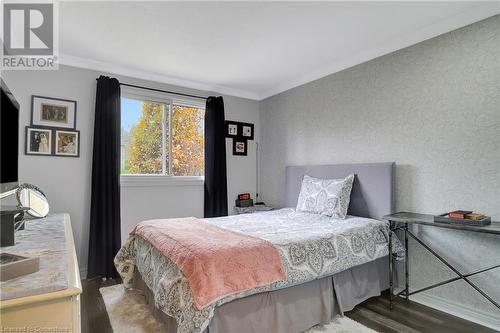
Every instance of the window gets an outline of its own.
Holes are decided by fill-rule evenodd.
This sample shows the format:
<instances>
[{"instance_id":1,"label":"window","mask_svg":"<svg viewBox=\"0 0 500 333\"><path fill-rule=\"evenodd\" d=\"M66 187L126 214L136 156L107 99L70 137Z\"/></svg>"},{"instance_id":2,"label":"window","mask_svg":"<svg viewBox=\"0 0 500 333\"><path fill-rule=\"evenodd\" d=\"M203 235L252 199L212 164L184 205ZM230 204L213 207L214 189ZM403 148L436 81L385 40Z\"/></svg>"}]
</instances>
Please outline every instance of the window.
<instances>
[{"instance_id":1,"label":"window","mask_svg":"<svg viewBox=\"0 0 500 333\"><path fill-rule=\"evenodd\" d=\"M123 92L121 101L121 175L153 175L176 176L203 176L204 172L204 108L199 101L181 100L164 95L147 96Z\"/></svg>"}]
</instances>

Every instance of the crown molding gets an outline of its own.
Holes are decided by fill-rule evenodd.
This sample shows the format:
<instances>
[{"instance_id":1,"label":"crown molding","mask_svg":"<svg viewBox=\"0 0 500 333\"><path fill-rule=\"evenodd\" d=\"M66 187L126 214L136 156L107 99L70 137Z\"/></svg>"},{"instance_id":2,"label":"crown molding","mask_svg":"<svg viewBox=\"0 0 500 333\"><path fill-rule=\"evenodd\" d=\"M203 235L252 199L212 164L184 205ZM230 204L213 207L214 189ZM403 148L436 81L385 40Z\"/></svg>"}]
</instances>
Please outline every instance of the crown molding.
<instances>
[{"instance_id":1,"label":"crown molding","mask_svg":"<svg viewBox=\"0 0 500 333\"><path fill-rule=\"evenodd\" d=\"M500 2L496 1L490 1L484 2L466 11L461 12L451 17L429 25L412 33L390 40L376 48L369 49L359 53L347 59L343 59L291 80L259 94L259 101L299 86L316 80L362 63L413 45L432 38L477 22L496 15L500 13Z\"/></svg>"},{"instance_id":2,"label":"crown molding","mask_svg":"<svg viewBox=\"0 0 500 333\"><path fill-rule=\"evenodd\" d=\"M94 60L61 53L59 59L59 63L64 65L100 71L112 74L121 75L188 88L260 101L291 89L322 78L340 71L410 46L490 17L500 14L500 1L487 1L479 4L468 10L443 20L436 22L414 32L388 41L377 47L359 53L346 59L342 59L301 76L277 85L270 89L263 91L250 91L189 80L142 70L112 63Z\"/></svg>"},{"instance_id":3,"label":"crown molding","mask_svg":"<svg viewBox=\"0 0 500 333\"><path fill-rule=\"evenodd\" d=\"M253 92L222 86L203 83L199 82L165 75L142 70L124 66L108 62L104 62L92 59L84 58L62 53L59 56L59 64L75 67L82 68L104 72L117 75L121 75L139 79L168 84L186 88L210 92L255 100L259 100L259 95Z\"/></svg>"}]
</instances>

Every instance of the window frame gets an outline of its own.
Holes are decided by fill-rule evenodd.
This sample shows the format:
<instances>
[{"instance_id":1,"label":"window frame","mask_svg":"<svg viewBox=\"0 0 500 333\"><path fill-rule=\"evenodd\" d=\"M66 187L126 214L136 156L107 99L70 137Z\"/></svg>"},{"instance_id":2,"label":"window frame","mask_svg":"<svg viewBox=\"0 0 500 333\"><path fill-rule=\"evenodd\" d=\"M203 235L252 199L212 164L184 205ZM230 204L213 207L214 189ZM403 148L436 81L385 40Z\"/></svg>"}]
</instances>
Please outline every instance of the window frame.
<instances>
[{"instance_id":1,"label":"window frame","mask_svg":"<svg viewBox=\"0 0 500 333\"><path fill-rule=\"evenodd\" d=\"M167 162L166 154L162 153L162 174L120 174L120 182L122 187L139 187L162 186L195 186L204 184L204 176L174 176L172 166L172 143L173 139L172 134L172 121L168 121L168 129L165 122L172 119L172 109L173 104L182 106L195 107L205 112L205 104L203 100L180 96L177 95L152 91L129 87L122 87L120 98L132 99L145 102L160 103L168 107L163 107L162 146L162 152L164 152L167 142L165 134L168 130L169 158Z\"/></svg>"}]
</instances>

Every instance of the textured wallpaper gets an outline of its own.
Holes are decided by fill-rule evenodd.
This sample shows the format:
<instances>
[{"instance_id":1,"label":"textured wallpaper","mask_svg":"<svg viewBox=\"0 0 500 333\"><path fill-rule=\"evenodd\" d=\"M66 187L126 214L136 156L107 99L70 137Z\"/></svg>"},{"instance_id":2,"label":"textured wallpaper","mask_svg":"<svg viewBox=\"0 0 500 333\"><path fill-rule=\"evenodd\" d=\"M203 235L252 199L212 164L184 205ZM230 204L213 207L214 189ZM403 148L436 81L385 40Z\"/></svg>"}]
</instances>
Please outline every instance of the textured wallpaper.
<instances>
[{"instance_id":1,"label":"textured wallpaper","mask_svg":"<svg viewBox=\"0 0 500 333\"><path fill-rule=\"evenodd\" d=\"M457 209L471 209L485 213L500 222L500 16L496 16L331 75L264 100L261 104L261 191L265 202L278 206L284 205L284 174L286 165L349 163L396 161L396 209L435 214ZM500 259L500 237L439 229L417 228L416 232L453 263L462 268L464 272L498 263ZM439 280L454 276L427 252L411 243L411 282L413 290ZM498 311L464 282L457 282L435 289L429 293L457 303L498 317ZM472 278L485 289L500 302L500 269L493 272Z\"/></svg>"}]
</instances>

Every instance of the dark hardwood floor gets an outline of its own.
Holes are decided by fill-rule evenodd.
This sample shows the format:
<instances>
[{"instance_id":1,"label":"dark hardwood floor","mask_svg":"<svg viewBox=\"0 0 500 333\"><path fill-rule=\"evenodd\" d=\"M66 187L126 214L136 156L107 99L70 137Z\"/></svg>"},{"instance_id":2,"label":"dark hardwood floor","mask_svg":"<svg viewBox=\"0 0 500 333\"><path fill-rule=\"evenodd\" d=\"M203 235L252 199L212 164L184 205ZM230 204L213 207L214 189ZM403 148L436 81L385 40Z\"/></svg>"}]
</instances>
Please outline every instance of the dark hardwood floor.
<instances>
[{"instance_id":1,"label":"dark hardwood floor","mask_svg":"<svg viewBox=\"0 0 500 333\"><path fill-rule=\"evenodd\" d=\"M420 332L431 333L457 333L461 332L474 333L498 333L498 331L483 326L426 306L402 298L398 298L395 302L393 310L389 310L388 292L384 292L382 296L372 298L358 305L351 311L345 314L350 318L381 333L416 333Z\"/></svg>"},{"instance_id":2,"label":"dark hardwood floor","mask_svg":"<svg viewBox=\"0 0 500 333\"><path fill-rule=\"evenodd\" d=\"M113 333L105 307L104 302L98 288L114 285L119 282L113 279L109 279L105 281L99 278L94 278L96 279L82 280L82 284L83 292L81 296L81 318L82 322L81 325L82 333Z\"/></svg>"},{"instance_id":3,"label":"dark hardwood floor","mask_svg":"<svg viewBox=\"0 0 500 333\"><path fill-rule=\"evenodd\" d=\"M345 314L350 318L381 333L488 333L497 333L499 332L488 328L445 313L419 304L414 302L401 299L397 300L393 310L389 311L387 292L381 296L370 299L360 304L355 309ZM113 333L110 324L100 292L99 288L116 284L119 281L113 280L90 279L82 281L83 289L81 300L82 333Z\"/></svg>"}]
</instances>

